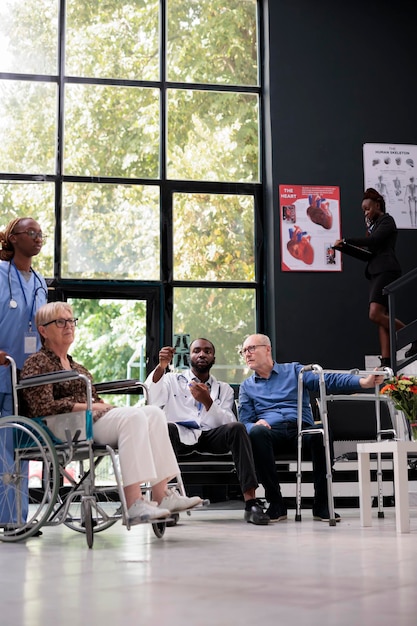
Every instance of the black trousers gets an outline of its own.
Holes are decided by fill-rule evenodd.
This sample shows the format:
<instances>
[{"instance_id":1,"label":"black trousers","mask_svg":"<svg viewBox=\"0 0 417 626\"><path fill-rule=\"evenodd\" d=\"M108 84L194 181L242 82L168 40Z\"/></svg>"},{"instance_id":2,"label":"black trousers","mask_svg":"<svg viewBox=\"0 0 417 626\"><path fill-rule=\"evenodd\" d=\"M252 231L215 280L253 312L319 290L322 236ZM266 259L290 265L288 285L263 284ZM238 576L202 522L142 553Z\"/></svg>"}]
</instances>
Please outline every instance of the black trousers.
<instances>
[{"instance_id":1,"label":"black trousers","mask_svg":"<svg viewBox=\"0 0 417 626\"><path fill-rule=\"evenodd\" d=\"M295 459L297 455L297 421L287 421L275 425L270 429L264 426L254 426L249 433L252 446L256 469L259 481L264 487L267 502L282 503L282 496L275 462L275 458L284 453L294 453ZM313 511L319 513L328 508L328 497L326 471L325 450L322 437L316 434L303 436L303 456L311 459L313 466L313 475L315 494L314 498ZM309 428L307 424L303 424L303 428Z\"/></svg>"},{"instance_id":2,"label":"black trousers","mask_svg":"<svg viewBox=\"0 0 417 626\"><path fill-rule=\"evenodd\" d=\"M185 444L180 441L178 428L175 424L169 422L168 426L170 439L176 456L189 453L194 450L201 452L208 452L214 454L222 454L231 452L236 469L239 482L243 493L251 489L256 489L258 485L251 445L245 426L241 423L235 422L219 426L207 431L203 431L196 444L190 445Z\"/></svg>"}]
</instances>

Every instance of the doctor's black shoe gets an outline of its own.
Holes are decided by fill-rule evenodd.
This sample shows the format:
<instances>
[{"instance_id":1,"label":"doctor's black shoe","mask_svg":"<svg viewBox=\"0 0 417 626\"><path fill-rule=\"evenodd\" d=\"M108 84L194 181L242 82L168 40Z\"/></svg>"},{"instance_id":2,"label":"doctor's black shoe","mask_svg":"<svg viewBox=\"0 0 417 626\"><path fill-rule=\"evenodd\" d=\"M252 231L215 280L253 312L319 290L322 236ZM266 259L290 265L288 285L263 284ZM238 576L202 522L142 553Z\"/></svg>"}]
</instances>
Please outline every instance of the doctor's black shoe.
<instances>
[{"instance_id":1,"label":"doctor's black shoe","mask_svg":"<svg viewBox=\"0 0 417 626\"><path fill-rule=\"evenodd\" d=\"M271 522L279 522L287 520L287 510L284 504L272 502L266 512Z\"/></svg>"},{"instance_id":2,"label":"doctor's black shoe","mask_svg":"<svg viewBox=\"0 0 417 626\"><path fill-rule=\"evenodd\" d=\"M250 500L250 504L246 503L247 508L244 513L244 519L249 523L257 525L267 525L270 520L268 516L264 511L262 504L260 500L256 499L257 500Z\"/></svg>"}]
</instances>

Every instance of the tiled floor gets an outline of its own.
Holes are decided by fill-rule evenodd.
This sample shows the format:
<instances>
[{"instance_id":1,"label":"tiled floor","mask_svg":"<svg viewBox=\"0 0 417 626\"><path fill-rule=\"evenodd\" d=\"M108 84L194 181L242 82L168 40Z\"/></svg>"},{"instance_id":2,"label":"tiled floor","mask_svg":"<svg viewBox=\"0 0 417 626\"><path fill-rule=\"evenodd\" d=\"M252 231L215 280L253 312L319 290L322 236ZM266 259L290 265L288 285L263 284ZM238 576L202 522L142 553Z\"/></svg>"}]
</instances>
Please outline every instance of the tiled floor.
<instances>
[{"instance_id":1,"label":"tiled floor","mask_svg":"<svg viewBox=\"0 0 417 626\"><path fill-rule=\"evenodd\" d=\"M339 510L343 519L336 527L313 521L309 510L303 511L303 521L296 524L292 510L288 522L257 527L244 522L242 510L213 507L181 517L178 527L166 529L163 539L156 538L150 525L135 526L129 532L119 523L106 531L96 535L93 550L87 548L84 536L62 526L44 528L43 536L18 544L0 544L0 596L1 624L9 626L38 626L84 624L138 626L187 624L191 626L267 626L271 625L317 626L371 625L388 626L417 626L417 508L411 509L411 533L397 536L393 508L385 509L385 519L377 520L375 512L373 528L360 528L359 510Z\"/></svg>"}]
</instances>

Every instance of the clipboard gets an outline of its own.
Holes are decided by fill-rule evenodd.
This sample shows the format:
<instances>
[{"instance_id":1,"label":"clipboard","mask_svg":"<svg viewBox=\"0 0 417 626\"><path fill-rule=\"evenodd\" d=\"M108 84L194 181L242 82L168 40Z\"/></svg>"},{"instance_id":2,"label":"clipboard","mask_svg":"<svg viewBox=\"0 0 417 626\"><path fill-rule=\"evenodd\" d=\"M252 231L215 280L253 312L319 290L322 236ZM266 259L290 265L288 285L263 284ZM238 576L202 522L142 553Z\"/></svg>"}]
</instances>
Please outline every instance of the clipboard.
<instances>
[{"instance_id":1,"label":"clipboard","mask_svg":"<svg viewBox=\"0 0 417 626\"><path fill-rule=\"evenodd\" d=\"M369 262L374 254L367 249L347 243L342 243L336 246L332 246L332 248L339 251L344 254L346 254L355 258L362 261Z\"/></svg>"}]
</instances>

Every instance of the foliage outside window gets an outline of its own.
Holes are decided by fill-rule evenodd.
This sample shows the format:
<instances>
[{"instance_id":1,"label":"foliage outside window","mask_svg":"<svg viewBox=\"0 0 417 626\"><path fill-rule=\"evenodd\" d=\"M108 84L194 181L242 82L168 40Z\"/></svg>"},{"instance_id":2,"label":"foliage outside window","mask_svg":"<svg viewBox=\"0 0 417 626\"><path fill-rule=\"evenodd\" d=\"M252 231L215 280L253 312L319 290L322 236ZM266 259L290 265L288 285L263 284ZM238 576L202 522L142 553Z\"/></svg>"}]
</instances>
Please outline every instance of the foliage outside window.
<instances>
[{"instance_id":1,"label":"foliage outside window","mask_svg":"<svg viewBox=\"0 0 417 626\"><path fill-rule=\"evenodd\" d=\"M65 183L63 193L62 232L62 273L63 277L107 279L157 280L159 276L159 191L157 187L151 187L135 185L93 184Z\"/></svg>"},{"instance_id":2,"label":"foliage outside window","mask_svg":"<svg viewBox=\"0 0 417 626\"><path fill-rule=\"evenodd\" d=\"M246 336L255 332L256 326L256 307L254 290L249 289L237 290L222 288L188 288L176 288L174 292L174 333L190 333L191 340L202 337L206 338L214 343L216 350L216 365L212 373L222 380L239 383L245 375L244 365L237 352ZM192 305L188 307L181 306L181 302L188 302Z\"/></svg>"},{"instance_id":3,"label":"foliage outside window","mask_svg":"<svg viewBox=\"0 0 417 626\"><path fill-rule=\"evenodd\" d=\"M248 85L258 85L258 77L257 2L252 0L168 0L168 80L177 82L209 84Z\"/></svg>"},{"instance_id":4,"label":"foliage outside window","mask_svg":"<svg viewBox=\"0 0 417 626\"><path fill-rule=\"evenodd\" d=\"M40 224L42 231L47 237L40 253L34 258L33 263L35 270L49 277L53 276L54 240L55 225L54 214L54 185L50 183L20 182L6 182L0 180L0 194L1 218L0 229L16 218L24 216L30 216Z\"/></svg>"},{"instance_id":5,"label":"foliage outside window","mask_svg":"<svg viewBox=\"0 0 417 626\"><path fill-rule=\"evenodd\" d=\"M64 166L66 175L119 177L128 178L157 178L159 173L159 95L157 90L115 86L89 85L71 85L66 90L65 125L64 133L65 141Z\"/></svg>"},{"instance_id":6,"label":"foliage outside window","mask_svg":"<svg viewBox=\"0 0 417 626\"><path fill-rule=\"evenodd\" d=\"M254 281L254 207L253 196L244 196L213 194L183 194L175 193L174 198L174 276L176 280L233 281Z\"/></svg>"},{"instance_id":7,"label":"foliage outside window","mask_svg":"<svg viewBox=\"0 0 417 626\"><path fill-rule=\"evenodd\" d=\"M12 173L54 174L55 165L57 90L56 85L44 82L0 81L0 171Z\"/></svg>"},{"instance_id":8,"label":"foliage outside window","mask_svg":"<svg viewBox=\"0 0 417 626\"><path fill-rule=\"evenodd\" d=\"M209 180L233 182L259 181L258 160L258 120L259 116L257 96L247 94L225 93L184 90L170 90L168 96L168 177L189 180Z\"/></svg>"},{"instance_id":9,"label":"foliage outside window","mask_svg":"<svg viewBox=\"0 0 417 626\"><path fill-rule=\"evenodd\" d=\"M146 303L141 301L100 299L71 299L70 303L79 321L75 333L76 337L70 352L76 360L84 365L92 374L95 382L122 380L129 377L129 370L133 378L140 378L140 365L141 347L145 349L146 329ZM120 404L120 398L124 402L124 396L112 397L112 401Z\"/></svg>"},{"instance_id":10,"label":"foliage outside window","mask_svg":"<svg viewBox=\"0 0 417 626\"><path fill-rule=\"evenodd\" d=\"M105 2L94 2L82 0L67 0L66 49L66 74L72 76L148 80L159 80L159 0L133 0L121 2L116 0Z\"/></svg>"}]
</instances>

